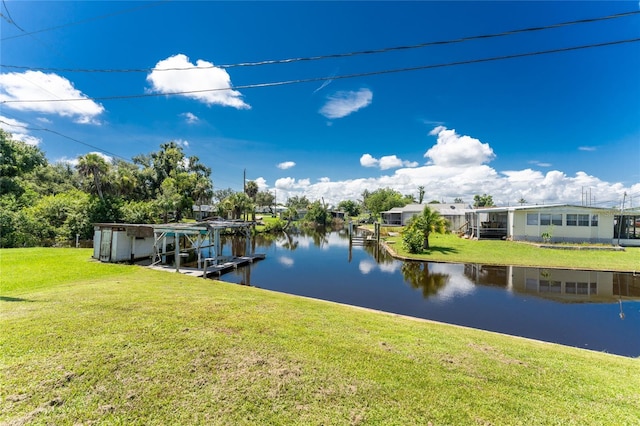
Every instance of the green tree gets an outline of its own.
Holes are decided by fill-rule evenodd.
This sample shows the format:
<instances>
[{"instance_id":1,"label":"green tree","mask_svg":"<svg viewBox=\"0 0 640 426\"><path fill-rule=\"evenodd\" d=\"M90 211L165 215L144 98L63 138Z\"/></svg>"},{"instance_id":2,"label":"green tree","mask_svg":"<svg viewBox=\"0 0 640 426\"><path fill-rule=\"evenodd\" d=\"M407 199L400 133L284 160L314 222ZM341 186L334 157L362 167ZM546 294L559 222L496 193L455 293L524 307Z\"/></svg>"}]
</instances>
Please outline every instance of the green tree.
<instances>
[{"instance_id":1,"label":"green tree","mask_svg":"<svg viewBox=\"0 0 640 426\"><path fill-rule=\"evenodd\" d=\"M287 208L288 207L292 207L298 210L304 210L308 209L311 203L306 197L307 196L292 196L294 197L289 197L286 203Z\"/></svg>"},{"instance_id":2,"label":"green tree","mask_svg":"<svg viewBox=\"0 0 640 426\"><path fill-rule=\"evenodd\" d=\"M258 193L259 189L258 184L254 181L249 181L245 183L245 192L246 194L249 198L254 206L254 207L251 212L252 216L252 220L255 221L255 213L256 197Z\"/></svg>"},{"instance_id":3,"label":"green tree","mask_svg":"<svg viewBox=\"0 0 640 426\"><path fill-rule=\"evenodd\" d=\"M410 201L399 192L389 188L382 188L374 191L370 193L365 200L365 206L373 215L378 216L380 212L389 210L395 207L403 207L409 203Z\"/></svg>"},{"instance_id":4,"label":"green tree","mask_svg":"<svg viewBox=\"0 0 640 426\"><path fill-rule=\"evenodd\" d=\"M338 209L346 212L349 216L353 217L358 216L361 212L361 207L357 202L350 200L342 200L338 205Z\"/></svg>"},{"instance_id":5,"label":"green tree","mask_svg":"<svg viewBox=\"0 0 640 426\"><path fill-rule=\"evenodd\" d=\"M69 163L63 162L52 164L48 164L40 165L24 176L25 186L32 190L39 195L53 195L75 189L80 189L80 179L78 174L74 167Z\"/></svg>"},{"instance_id":6,"label":"green tree","mask_svg":"<svg viewBox=\"0 0 640 426\"><path fill-rule=\"evenodd\" d=\"M74 239L77 233L84 239L91 238L93 231L91 212L93 205L90 195L82 191L74 190L54 195L44 196L34 205L23 210L32 224L32 232L40 242L40 244L45 244L49 241L65 242ZM33 226L36 221L41 221L41 225Z\"/></svg>"},{"instance_id":7,"label":"green tree","mask_svg":"<svg viewBox=\"0 0 640 426\"><path fill-rule=\"evenodd\" d=\"M78 157L78 163L76 167L81 176L91 182L86 185L90 192L96 191L95 192L101 200L104 200L103 188L103 182L109 171L109 165L104 158L96 153L88 153L88 154Z\"/></svg>"},{"instance_id":8,"label":"green tree","mask_svg":"<svg viewBox=\"0 0 640 426\"><path fill-rule=\"evenodd\" d=\"M259 207L263 208L267 206L273 215L276 212L272 209L275 203L275 195L267 191L259 191L256 195L255 200L255 204Z\"/></svg>"},{"instance_id":9,"label":"green tree","mask_svg":"<svg viewBox=\"0 0 640 426\"><path fill-rule=\"evenodd\" d=\"M327 206L323 204L319 201L314 201L309 207L306 215L305 216L305 221L314 223L315 225L325 226L331 223L332 217L328 210Z\"/></svg>"},{"instance_id":10,"label":"green tree","mask_svg":"<svg viewBox=\"0 0 640 426\"><path fill-rule=\"evenodd\" d=\"M482 195L475 195L474 198L474 207L478 208L479 207L491 207L495 206L491 195L484 194Z\"/></svg>"},{"instance_id":11,"label":"green tree","mask_svg":"<svg viewBox=\"0 0 640 426\"><path fill-rule=\"evenodd\" d=\"M464 203L463 199L458 197L459 198L456 198L454 199L454 203Z\"/></svg>"},{"instance_id":12,"label":"green tree","mask_svg":"<svg viewBox=\"0 0 640 426\"><path fill-rule=\"evenodd\" d=\"M164 223L168 223L169 219L169 214L172 213L175 219L177 211L181 203L182 197L178 191L176 180L172 178L165 178L161 187L161 191L157 199L157 204L162 214Z\"/></svg>"},{"instance_id":13,"label":"green tree","mask_svg":"<svg viewBox=\"0 0 640 426\"><path fill-rule=\"evenodd\" d=\"M225 212L230 215L232 219L241 219L246 213L250 212L253 208L253 204L248 196L243 192L235 192L235 193L226 198L222 203Z\"/></svg>"},{"instance_id":14,"label":"green tree","mask_svg":"<svg viewBox=\"0 0 640 426\"><path fill-rule=\"evenodd\" d=\"M254 181L247 181L245 185L245 187L244 191L251 200L255 202L255 199L257 194L259 190L259 188L256 182Z\"/></svg>"},{"instance_id":15,"label":"green tree","mask_svg":"<svg viewBox=\"0 0 640 426\"><path fill-rule=\"evenodd\" d=\"M418 203L421 204L423 203L425 192L425 187L421 185L419 187L418 185L418 190L419 196Z\"/></svg>"},{"instance_id":16,"label":"green tree","mask_svg":"<svg viewBox=\"0 0 640 426\"><path fill-rule=\"evenodd\" d=\"M160 213L158 209L158 203L151 201L128 201L123 204L121 211L122 211L122 222L135 224L156 223Z\"/></svg>"},{"instance_id":17,"label":"green tree","mask_svg":"<svg viewBox=\"0 0 640 426\"><path fill-rule=\"evenodd\" d=\"M414 229L420 231L423 236L423 249L429 249L429 236L432 232L445 233L447 228L447 221L436 211L431 209L426 205L421 214L411 218L407 226L410 229Z\"/></svg>"},{"instance_id":18,"label":"green tree","mask_svg":"<svg viewBox=\"0 0 640 426\"><path fill-rule=\"evenodd\" d=\"M44 153L38 148L27 144L23 142L14 140L11 134L0 129L0 195L5 194L12 193L19 197L24 191L24 187L22 179L25 175L36 168L47 164Z\"/></svg>"},{"instance_id":19,"label":"green tree","mask_svg":"<svg viewBox=\"0 0 640 426\"><path fill-rule=\"evenodd\" d=\"M426 262L407 261L402 263L401 270L404 280L410 284L414 288L422 290L422 294L425 298L429 296L434 295L448 283L450 278L448 274L439 273L435 273L429 270L429 264Z\"/></svg>"},{"instance_id":20,"label":"green tree","mask_svg":"<svg viewBox=\"0 0 640 426\"><path fill-rule=\"evenodd\" d=\"M414 254L419 253L422 251L424 243L424 237L421 231L416 228L412 227L405 227L402 233L402 240L403 248L407 250L410 253Z\"/></svg>"}]
</instances>

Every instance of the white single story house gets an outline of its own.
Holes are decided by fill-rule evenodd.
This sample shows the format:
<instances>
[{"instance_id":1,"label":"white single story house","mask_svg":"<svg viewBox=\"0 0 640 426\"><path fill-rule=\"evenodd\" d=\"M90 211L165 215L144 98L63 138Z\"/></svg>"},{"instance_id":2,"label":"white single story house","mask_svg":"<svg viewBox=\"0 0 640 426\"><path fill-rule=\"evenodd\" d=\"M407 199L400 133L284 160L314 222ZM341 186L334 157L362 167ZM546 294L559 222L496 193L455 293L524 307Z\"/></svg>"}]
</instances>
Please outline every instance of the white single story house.
<instances>
[{"instance_id":1,"label":"white single story house","mask_svg":"<svg viewBox=\"0 0 640 426\"><path fill-rule=\"evenodd\" d=\"M404 226L413 217L422 213L425 207L429 207L432 211L436 211L450 223L449 229L455 231L461 228L466 223L465 213L472 209L469 205L462 203L430 203L428 204L409 204L403 207L397 207L385 212L381 212L382 220L382 225L393 225Z\"/></svg>"},{"instance_id":2,"label":"white single story house","mask_svg":"<svg viewBox=\"0 0 640 426\"><path fill-rule=\"evenodd\" d=\"M607 208L563 204L551 205L497 207L474 209L466 213L466 219L468 223L467 234L473 238L483 239L492 238L531 241L542 241L580 243L603 243L610 244L614 243L614 219L617 211Z\"/></svg>"}]
</instances>

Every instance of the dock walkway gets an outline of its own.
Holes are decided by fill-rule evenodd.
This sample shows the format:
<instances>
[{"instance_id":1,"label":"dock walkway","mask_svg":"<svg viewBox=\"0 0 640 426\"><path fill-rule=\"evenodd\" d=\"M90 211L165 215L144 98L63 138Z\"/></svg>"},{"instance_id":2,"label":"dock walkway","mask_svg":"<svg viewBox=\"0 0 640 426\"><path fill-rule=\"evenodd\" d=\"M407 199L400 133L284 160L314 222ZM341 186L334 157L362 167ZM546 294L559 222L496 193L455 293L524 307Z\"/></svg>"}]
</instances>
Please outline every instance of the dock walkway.
<instances>
[{"instance_id":1,"label":"dock walkway","mask_svg":"<svg viewBox=\"0 0 640 426\"><path fill-rule=\"evenodd\" d=\"M254 262L255 261L265 259L265 254L253 254L253 255L234 257L227 260L216 265L208 265L201 269L193 267L181 267L177 271L175 266L158 264L149 266L151 269L169 272L178 272L187 275L198 277L207 278L211 276L219 276L230 271ZM212 260L208 258L205 262Z\"/></svg>"}]
</instances>

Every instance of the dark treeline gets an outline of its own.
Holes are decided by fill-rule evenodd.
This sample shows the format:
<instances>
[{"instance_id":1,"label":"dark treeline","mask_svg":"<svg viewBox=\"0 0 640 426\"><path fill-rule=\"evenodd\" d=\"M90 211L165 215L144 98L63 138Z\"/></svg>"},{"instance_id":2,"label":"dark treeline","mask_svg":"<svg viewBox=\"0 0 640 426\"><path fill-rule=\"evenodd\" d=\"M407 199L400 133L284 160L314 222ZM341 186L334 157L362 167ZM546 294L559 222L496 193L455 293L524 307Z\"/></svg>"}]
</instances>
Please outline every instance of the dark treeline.
<instances>
[{"instance_id":1,"label":"dark treeline","mask_svg":"<svg viewBox=\"0 0 640 426\"><path fill-rule=\"evenodd\" d=\"M75 165L68 163L50 164L41 149L12 139L12 135L0 130L0 247L15 247L49 245L74 240L78 235L80 239L92 239L94 223L107 222L150 223L180 219L191 214L193 204L209 204L214 192L210 177L211 171L194 156L188 157L175 142L163 143L157 152L136 156L132 162L117 159L109 161L97 153L91 153L78 157Z\"/></svg>"}]
</instances>

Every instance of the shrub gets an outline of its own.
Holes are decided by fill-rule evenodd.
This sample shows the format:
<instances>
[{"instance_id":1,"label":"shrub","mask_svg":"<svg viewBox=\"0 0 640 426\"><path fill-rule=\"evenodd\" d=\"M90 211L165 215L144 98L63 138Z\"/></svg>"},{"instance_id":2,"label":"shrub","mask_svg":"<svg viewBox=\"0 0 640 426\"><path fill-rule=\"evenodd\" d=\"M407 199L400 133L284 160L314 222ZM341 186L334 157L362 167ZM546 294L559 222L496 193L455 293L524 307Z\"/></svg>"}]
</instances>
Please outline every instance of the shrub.
<instances>
[{"instance_id":1,"label":"shrub","mask_svg":"<svg viewBox=\"0 0 640 426\"><path fill-rule=\"evenodd\" d=\"M270 221L266 223L264 230L266 232L278 232L283 231L286 226L287 223L283 220L279 218L275 218L277 219Z\"/></svg>"},{"instance_id":2,"label":"shrub","mask_svg":"<svg viewBox=\"0 0 640 426\"><path fill-rule=\"evenodd\" d=\"M423 248L424 242L424 236L422 232L414 227L407 227L402 233L403 248L410 253L414 254L421 253Z\"/></svg>"}]
</instances>

